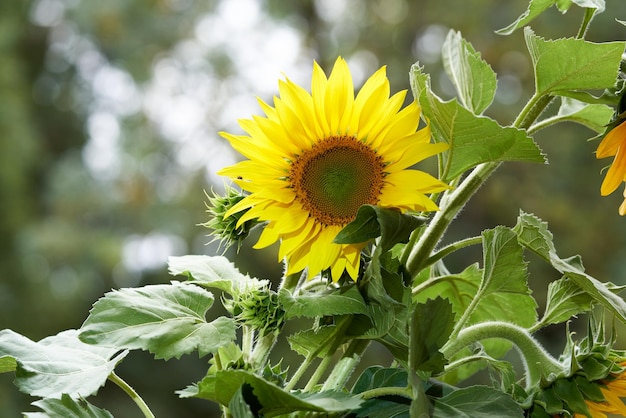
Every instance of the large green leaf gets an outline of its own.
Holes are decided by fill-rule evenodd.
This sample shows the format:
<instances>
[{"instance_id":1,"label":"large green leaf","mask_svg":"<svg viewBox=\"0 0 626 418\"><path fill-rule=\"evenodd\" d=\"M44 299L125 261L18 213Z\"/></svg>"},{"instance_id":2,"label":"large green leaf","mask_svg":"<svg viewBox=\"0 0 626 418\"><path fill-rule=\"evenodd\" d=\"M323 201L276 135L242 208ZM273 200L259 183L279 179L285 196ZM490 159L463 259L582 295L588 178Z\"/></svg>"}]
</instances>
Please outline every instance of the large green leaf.
<instances>
[{"instance_id":1,"label":"large green leaf","mask_svg":"<svg viewBox=\"0 0 626 418\"><path fill-rule=\"evenodd\" d=\"M259 280L242 274L226 257L219 256L187 255L178 257L170 257L168 263L170 275L183 275L188 277L190 281L204 287L219 289L230 294L236 293L241 289L248 289L253 286L261 287L270 283L266 280Z\"/></svg>"},{"instance_id":2,"label":"large green leaf","mask_svg":"<svg viewBox=\"0 0 626 418\"><path fill-rule=\"evenodd\" d=\"M442 372L447 361L443 355L439 350L448 340L454 326L454 316L450 302L439 297L435 299L428 300L424 303L416 304L411 316L409 342L409 368L414 371L418 370L435 374Z\"/></svg>"},{"instance_id":3,"label":"large green leaf","mask_svg":"<svg viewBox=\"0 0 626 418\"><path fill-rule=\"evenodd\" d=\"M523 250L517 241L517 236L511 229L503 226L499 226L494 229L483 231L483 260L484 266L481 281L477 292L480 296L476 310L471 316L470 323L476 323L488 320L505 320L527 328L536 321L537 315L536 310L537 306L527 283L527 270L523 255Z\"/></svg>"},{"instance_id":4,"label":"large green leaf","mask_svg":"<svg viewBox=\"0 0 626 418\"><path fill-rule=\"evenodd\" d=\"M289 392L272 383L267 381L250 371L242 370L224 370L208 375L195 386L189 387L182 394L187 397L192 396L215 401L223 405L228 405L241 387L248 384L252 389L252 393L260 405L259 414L268 418L300 411L304 412L333 413L351 410L359 407L362 401L359 397L341 392L301 393L295 393Z\"/></svg>"},{"instance_id":5,"label":"large green leaf","mask_svg":"<svg viewBox=\"0 0 626 418\"><path fill-rule=\"evenodd\" d=\"M491 68L474 49L470 43L463 39L460 33L451 30L448 34L442 48L443 64L448 76L456 88L461 104L475 114L481 114L492 102L494 98L497 84L496 75Z\"/></svg>"},{"instance_id":6,"label":"large green leaf","mask_svg":"<svg viewBox=\"0 0 626 418\"><path fill-rule=\"evenodd\" d=\"M80 339L86 342L128 349L143 349L155 354L155 358L169 359L198 350L201 356L211 353L235 339L236 324L232 318L220 317L210 323L205 320L206 311L213 305L213 294L195 285L174 282L169 285L152 285L139 288L127 288L110 292L95 303L88 317L81 328Z\"/></svg>"},{"instance_id":7,"label":"large green leaf","mask_svg":"<svg viewBox=\"0 0 626 418\"><path fill-rule=\"evenodd\" d=\"M316 317L349 314L368 314L368 310L363 299L355 285L348 288L336 288L330 289L326 292L319 292L294 295L287 290L283 289L279 294L279 300L285 312L286 319L298 317Z\"/></svg>"},{"instance_id":8,"label":"large green leaf","mask_svg":"<svg viewBox=\"0 0 626 418\"><path fill-rule=\"evenodd\" d=\"M75 399L64 393L60 399L55 399L49 398L36 401L31 403L46 412L24 413L24 417L29 418L114 418L110 412L92 405L82 398Z\"/></svg>"},{"instance_id":9,"label":"large green leaf","mask_svg":"<svg viewBox=\"0 0 626 418\"><path fill-rule=\"evenodd\" d=\"M553 242L551 233L548 229L547 224L532 214L521 212L518 218L517 224L513 229L518 236L520 244L537 254L589 295L597 302L615 314L622 322L626 322L626 301L614 293L612 284L604 284L586 273L577 258L561 259L557 254Z\"/></svg>"},{"instance_id":10,"label":"large green leaf","mask_svg":"<svg viewBox=\"0 0 626 418\"><path fill-rule=\"evenodd\" d=\"M481 269L475 264L469 266L460 273L454 274L447 272L441 276L430 286L424 289L414 297L417 303L439 296L446 298L452 303L453 309L457 316L463 314L470 305L473 299L478 295L478 300L469 322L475 323L493 320L503 320L525 327L531 326L536 320L536 303L527 284L527 273L522 248L517 242L517 236L508 228L500 226L483 232L483 261L485 268Z\"/></svg>"},{"instance_id":11,"label":"large green leaf","mask_svg":"<svg viewBox=\"0 0 626 418\"><path fill-rule=\"evenodd\" d=\"M17 364L15 384L20 390L33 396L60 398L64 393L74 397L81 396L85 397L94 394L105 382L118 363L127 355L126 351L120 352L119 348L113 347L107 347L85 344L78 339L78 330L68 330L35 342L11 330L0 330L0 357L8 356L14 358Z\"/></svg>"},{"instance_id":12,"label":"large green leaf","mask_svg":"<svg viewBox=\"0 0 626 418\"><path fill-rule=\"evenodd\" d=\"M494 120L484 116L477 116L462 106L455 100L445 102L432 92L430 85L430 76L422 72L418 64L412 66L411 77L411 83L415 97L418 99L425 115L430 121L433 134L438 142L445 142L450 145L450 149L444 153L446 159L443 180L448 181L457 177L467 170L481 163L504 161L523 161L545 163L545 158L541 151L525 131L510 127L502 127Z\"/></svg>"},{"instance_id":13,"label":"large green leaf","mask_svg":"<svg viewBox=\"0 0 626 418\"><path fill-rule=\"evenodd\" d=\"M383 252L387 251L397 243L406 243L414 229L424 223L425 219L393 209L380 207L373 205L364 205L359 208L355 219L343 228L334 239L334 243L343 244L362 243L381 236L379 244Z\"/></svg>"},{"instance_id":14,"label":"large green leaf","mask_svg":"<svg viewBox=\"0 0 626 418\"><path fill-rule=\"evenodd\" d=\"M513 400L510 395L486 386L471 386L471 387L460 389L452 392L435 401L433 418L474 418L478 417L485 418L523 418L524 412L518 403Z\"/></svg>"},{"instance_id":15,"label":"large green leaf","mask_svg":"<svg viewBox=\"0 0 626 418\"><path fill-rule=\"evenodd\" d=\"M594 43L579 39L569 39L547 40L535 35L531 28L526 28L524 33L528 49L532 60L535 73L536 94L540 96L572 90L589 90L610 88L615 84L625 43L619 42Z\"/></svg>"}]
</instances>

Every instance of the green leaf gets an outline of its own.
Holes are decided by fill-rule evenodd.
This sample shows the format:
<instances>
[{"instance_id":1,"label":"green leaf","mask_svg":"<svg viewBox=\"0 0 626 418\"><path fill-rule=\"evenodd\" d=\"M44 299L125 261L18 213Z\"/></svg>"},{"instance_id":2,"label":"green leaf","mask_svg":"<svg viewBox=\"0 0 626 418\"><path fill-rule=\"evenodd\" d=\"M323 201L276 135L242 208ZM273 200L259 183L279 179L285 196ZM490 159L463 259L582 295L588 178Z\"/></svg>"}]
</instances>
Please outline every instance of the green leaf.
<instances>
[{"instance_id":1,"label":"green leaf","mask_svg":"<svg viewBox=\"0 0 626 418\"><path fill-rule=\"evenodd\" d=\"M331 346L330 342L334 340L340 328L334 325L329 325L303 331L300 331L287 337L291 349L304 357L308 357L314 353L318 357L323 357L334 354L330 352Z\"/></svg>"},{"instance_id":2,"label":"green leaf","mask_svg":"<svg viewBox=\"0 0 626 418\"><path fill-rule=\"evenodd\" d=\"M503 35L508 35L520 28L525 26L535 18L555 3L556 0L531 0L527 9L523 14L518 17L518 19L506 27L495 32Z\"/></svg>"},{"instance_id":3,"label":"green leaf","mask_svg":"<svg viewBox=\"0 0 626 418\"><path fill-rule=\"evenodd\" d=\"M444 67L450 79L456 88L462 105L475 114L481 114L492 102L494 98L497 84L496 75L491 68L474 49L470 43L463 39L460 33L451 30L448 34L442 48L443 61Z\"/></svg>"},{"instance_id":4,"label":"green leaf","mask_svg":"<svg viewBox=\"0 0 626 418\"><path fill-rule=\"evenodd\" d=\"M621 42L594 43L579 39L569 39L547 40L535 35L531 28L526 28L524 33L528 49L532 60L535 73L536 94L540 96L572 90L589 90L610 88L615 84L625 43Z\"/></svg>"},{"instance_id":5,"label":"green leaf","mask_svg":"<svg viewBox=\"0 0 626 418\"><path fill-rule=\"evenodd\" d=\"M404 388L408 386L408 376L406 370L399 368L385 368L381 366L371 366L364 370L355 383L352 390L353 394L361 393L372 389L384 387L397 387Z\"/></svg>"},{"instance_id":6,"label":"green leaf","mask_svg":"<svg viewBox=\"0 0 626 418\"><path fill-rule=\"evenodd\" d=\"M596 13L600 13L604 11L605 9L605 0L572 0L573 2L574 3L583 8L595 9Z\"/></svg>"},{"instance_id":7,"label":"green leaf","mask_svg":"<svg viewBox=\"0 0 626 418\"><path fill-rule=\"evenodd\" d=\"M10 356L3 356L5 357L0 357L0 373L12 372L16 370L17 364L16 359Z\"/></svg>"},{"instance_id":8,"label":"green leaf","mask_svg":"<svg viewBox=\"0 0 626 418\"><path fill-rule=\"evenodd\" d=\"M258 414L268 418L300 411L305 412L334 413L346 411L358 408L362 401L357 397L341 392L325 392L309 394L303 394L287 392L274 384L263 379L252 372L243 370L223 370L206 376L196 387L197 391L193 396L218 402L223 405L228 405L242 385L247 384L252 388L252 392L261 405ZM193 390L188 388L186 394L191 394Z\"/></svg>"},{"instance_id":9,"label":"green leaf","mask_svg":"<svg viewBox=\"0 0 626 418\"><path fill-rule=\"evenodd\" d=\"M547 302L544 314L541 320L537 325L532 328L535 330L548 325L562 323L574 316L581 313L590 311L594 298L569 279L565 277L559 280L551 282L548 286Z\"/></svg>"},{"instance_id":10,"label":"green leaf","mask_svg":"<svg viewBox=\"0 0 626 418\"><path fill-rule=\"evenodd\" d=\"M561 97L561 105L557 115L548 119L553 123L561 121L572 121L584 125L598 133L604 132L613 114L613 108L604 104L590 104L567 97Z\"/></svg>"},{"instance_id":11,"label":"green leaf","mask_svg":"<svg viewBox=\"0 0 626 418\"><path fill-rule=\"evenodd\" d=\"M311 317L328 316L348 314L368 314L368 310L363 299L355 285L348 288L337 288L331 289L327 292L317 292L308 294L294 295L286 289L281 290L279 294L279 301L285 311L285 317L288 319L299 317Z\"/></svg>"},{"instance_id":12,"label":"green leaf","mask_svg":"<svg viewBox=\"0 0 626 418\"><path fill-rule=\"evenodd\" d=\"M422 304L416 304L411 316L409 343L409 369L415 371L419 370L436 374L442 372L447 361L443 355L439 350L448 340L454 326L454 316L450 302L444 299L439 298L428 300Z\"/></svg>"},{"instance_id":13,"label":"green leaf","mask_svg":"<svg viewBox=\"0 0 626 418\"><path fill-rule=\"evenodd\" d=\"M485 418L522 418L524 415L522 408L508 395L492 388L484 386L472 386L470 387L457 390L439 399L435 400L435 404L433 418L474 418L478 417Z\"/></svg>"},{"instance_id":14,"label":"green leaf","mask_svg":"<svg viewBox=\"0 0 626 418\"><path fill-rule=\"evenodd\" d=\"M552 235L545 222L533 215L521 212L518 218L517 224L513 229L518 236L520 244L537 254L559 272L564 275L588 294L596 301L615 314L622 322L626 322L626 302L609 288L613 285L603 283L584 272L582 266L574 259L561 259L557 254L552 239Z\"/></svg>"},{"instance_id":15,"label":"green leaf","mask_svg":"<svg viewBox=\"0 0 626 418\"><path fill-rule=\"evenodd\" d=\"M231 294L238 292L242 288L248 289L252 286L259 287L266 286L269 282L266 280L259 280L242 274L226 257L219 256L187 255L178 257L170 257L168 261L169 271L171 275L182 275L187 276L190 281L206 288L215 288Z\"/></svg>"},{"instance_id":16,"label":"green leaf","mask_svg":"<svg viewBox=\"0 0 626 418\"><path fill-rule=\"evenodd\" d=\"M110 292L95 303L88 317L81 328L80 338L85 342L112 346L120 348L149 350L156 358L169 359L198 350L201 356L214 352L235 339L236 324L232 318L220 317L210 323L205 320L206 311L213 305L213 294L195 285L173 282L171 285L152 285L139 288L127 288Z\"/></svg>"},{"instance_id":17,"label":"green leaf","mask_svg":"<svg viewBox=\"0 0 626 418\"><path fill-rule=\"evenodd\" d=\"M78 340L78 330L68 330L35 342L11 330L0 330L0 357L8 356L14 359L17 363L15 384L20 390L33 396L59 398L65 393L73 397L94 395L106 381L109 375L120 361L127 355L126 351L120 352L119 348L113 347L105 347L86 344Z\"/></svg>"},{"instance_id":18,"label":"green leaf","mask_svg":"<svg viewBox=\"0 0 626 418\"><path fill-rule=\"evenodd\" d=\"M567 403L572 410L580 414L590 414L584 398L575 381L568 379L559 379L554 382L553 386L555 394L562 400Z\"/></svg>"},{"instance_id":19,"label":"green leaf","mask_svg":"<svg viewBox=\"0 0 626 418\"><path fill-rule=\"evenodd\" d=\"M64 393L60 399L50 399L52 398L43 399L33 402L32 405L37 406L46 413L24 413L25 418L114 418L110 412L92 405L82 398L74 399Z\"/></svg>"},{"instance_id":20,"label":"green leaf","mask_svg":"<svg viewBox=\"0 0 626 418\"><path fill-rule=\"evenodd\" d=\"M249 386L244 383L237 391L231 400L228 406L228 409L231 415L232 416L238 418L254 418L258 416L251 411L250 405L246 401L245 397L243 393L244 388L249 388Z\"/></svg>"},{"instance_id":21,"label":"green leaf","mask_svg":"<svg viewBox=\"0 0 626 418\"><path fill-rule=\"evenodd\" d=\"M394 209L384 208L372 205L364 205L359 208L355 219L343 228L335 238L334 242L338 244L349 244L365 242L380 236L381 238L379 245L384 253L398 243L403 243L407 242L412 231L419 226L424 223L424 219L407 213L402 213Z\"/></svg>"},{"instance_id":22,"label":"green leaf","mask_svg":"<svg viewBox=\"0 0 626 418\"><path fill-rule=\"evenodd\" d=\"M477 116L462 106L455 100L445 102L434 94L430 87L430 77L422 72L418 64L412 66L411 77L411 83L415 97L418 99L425 115L430 121L433 134L438 142L445 142L450 145L450 149L444 153L445 161L444 174L442 178L446 182L457 177L467 170L481 163L494 161L521 161L545 163L545 158L541 151L525 131L510 127L503 127L493 120L484 116Z\"/></svg>"},{"instance_id":23,"label":"green leaf","mask_svg":"<svg viewBox=\"0 0 626 418\"><path fill-rule=\"evenodd\" d=\"M481 269L475 264L468 266L462 273L443 275L432 285L419 292L415 297L417 303L439 296L446 298L452 303L453 310L458 316L465 312L476 295L481 295L469 322L475 323L493 320L501 320L511 322L524 327L534 325L536 318L536 303L527 284L527 273L522 248L517 242L517 236L508 228L500 226L483 232L484 261L485 269Z\"/></svg>"},{"instance_id":24,"label":"green leaf","mask_svg":"<svg viewBox=\"0 0 626 418\"><path fill-rule=\"evenodd\" d=\"M518 243L516 234L509 228L499 226L494 229L483 231L483 256L484 264L483 277L478 292L481 296L480 304L490 303L485 300L490 294L515 294L518 301L523 299L533 307L532 312L526 309L522 311L516 308L519 304L513 304L507 308L515 309L515 315L524 316L512 322L522 326L528 326L536 322L536 304L527 285L527 279L528 275L521 245Z\"/></svg>"}]
</instances>

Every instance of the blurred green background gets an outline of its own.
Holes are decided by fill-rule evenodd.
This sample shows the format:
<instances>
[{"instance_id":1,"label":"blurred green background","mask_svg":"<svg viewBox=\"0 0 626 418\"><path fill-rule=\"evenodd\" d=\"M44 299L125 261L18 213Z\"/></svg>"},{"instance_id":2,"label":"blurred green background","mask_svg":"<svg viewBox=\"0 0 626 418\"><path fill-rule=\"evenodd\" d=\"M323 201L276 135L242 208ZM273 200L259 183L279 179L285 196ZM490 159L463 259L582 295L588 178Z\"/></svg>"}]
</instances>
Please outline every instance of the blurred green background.
<instances>
[{"instance_id":1,"label":"blurred green background","mask_svg":"<svg viewBox=\"0 0 626 418\"><path fill-rule=\"evenodd\" d=\"M527 0L369 0L293 0L108 0L103 2L72 0L8 0L0 3L0 328L10 328L35 340L81 325L92 303L110 289L170 281L165 264L169 255L220 253L200 224L206 220L204 190L222 190L223 181L213 173L239 158L217 134L220 130L240 132L236 120L260 113L255 97L270 101L283 74L308 88L313 58L328 70L339 54L347 59L358 85L381 65L386 65L393 91L408 89L408 69L418 59L432 75L434 89L444 97L453 97L451 85L442 73L439 49L449 29L460 30L499 75L499 90L488 116L509 125L533 90L532 70L521 32L505 37L493 33L516 19L527 8ZM498 224L513 225L520 208L549 221L560 255L582 254L588 272L600 279L626 285L626 220L617 215L621 194L600 198L601 170L609 161L597 161L593 153L597 143L585 141L594 133L580 125L563 125L540 132L537 139L551 161L548 166L508 163L493 176L457 220L446 240L475 235ZM219 414L213 405L199 400L179 400L174 391L202 378L207 362L193 355L163 363L144 353L133 353L120 365L119 374L140 392L159 417L210 417ZM227 252L243 272L277 280L283 268L276 262L276 248L252 252L253 237L239 253ZM593 22L587 38L594 41L626 40L626 28L614 20L626 20L626 1L607 0L607 11ZM580 8L564 15L552 8L531 25L538 35L550 38L575 36L582 14ZM12 374L0 375L0 409L2 417L18 417L34 399L20 393L11 385ZM92 402L109 409L117 417L137 417L134 405L113 385L108 384ZM534 293L542 304L547 282L557 276L536 260L530 259ZM541 335L546 345L557 354L562 348L562 326ZM460 269L481 255L469 250L456 260Z\"/></svg>"}]
</instances>

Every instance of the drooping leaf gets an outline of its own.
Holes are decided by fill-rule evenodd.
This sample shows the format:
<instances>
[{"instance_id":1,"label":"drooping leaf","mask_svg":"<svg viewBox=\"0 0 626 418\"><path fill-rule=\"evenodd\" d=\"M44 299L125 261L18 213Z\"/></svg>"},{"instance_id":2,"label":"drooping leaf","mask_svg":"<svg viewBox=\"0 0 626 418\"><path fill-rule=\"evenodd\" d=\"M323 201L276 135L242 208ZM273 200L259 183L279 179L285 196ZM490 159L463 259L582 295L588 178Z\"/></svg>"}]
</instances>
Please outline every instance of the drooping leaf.
<instances>
[{"instance_id":1,"label":"drooping leaf","mask_svg":"<svg viewBox=\"0 0 626 418\"><path fill-rule=\"evenodd\" d=\"M481 163L487 162L510 161L520 161L545 163L545 158L541 151L532 139L524 131L511 127L502 127L494 120L484 116L477 116L459 104L455 99L445 102L432 92L430 85L430 76L422 72L418 64L412 66L411 77L411 83L415 97L418 98L424 114L429 118L433 134L438 142L447 142L451 148L443 154L446 159L443 180L448 181L457 177L467 170Z\"/></svg>"},{"instance_id":2,"label":"drooping leaf","mask_svg":"<svg viewBox=\"0 0 626 418\"><path fill-rule=\"evenodd\" d=\"M211 322L206 322L205 315L213 303L213 294L195 285L176 282L168 285L152 285L139 288L127 288L110 292L95 303L88 317L81 328L80 337L84 342L113 346L118 348L147 350L162 359L178 358L197 349L201 356L211 353L235 339L236 324L232 318L220 317Z\"/></svg>"},{"instance_id":3,"label":"drooping leaf","mask_svg":"<svg viewBox=\"0 0 626 418\"><path fill-rule=\"evenodd\" d=\"M279 300L285 311L285 316L287 319L299 317L312 317L327 316L349 314L362 314L366 315L368 311L364 301L357 288L354 286L347 288L341 288L331 289L327 292L320 292L294 295L290 292L283 289L279 294Z\"/></svg>"},{"instance_id":4,"label":"drooping leaf","mask_svg":"<svg viewBox=\"0 0 626 418\"><path fill-rule=\"evenodd\" d=\"M17 364L14 357L9 356L3 356L5 357L0 357L0 373L12 372L16 370Z\"/></svg>"},{"instance_id":5,"label":"drooping leaf","mask_svg":"<svg viewBox=\"0 0 626 418\"><path fill-rule=\"evenodd\" d=\"M23 417L30 418L114 418L110 412L92 405L83 398L75 399L64 393L60 399L47 398L33 402L32 405L37 406L45 412L25 413Z\"/></svg>"},{"instance_id":6,"label":"drooping leaf","mask_svg":"<svg viewBox=\"0 0 626 418\"><path fill-rule=\"evenodd\" d=\"M228 293L232 294L242 288L259 287L266 285L269 281L255 279L241 273L226 257L220 256L188 255L177 257L170 257L168 261L169 271L171 275L182 275L187 276L190 281L206 288L216 288Z\"/></svg>"},{"instance_id":7,"label":"drooping leaf","mask_svg":"<svg viewBox=\"0 0 626 418\"><path fill-rule=\"evenodd\" d=\"M428 300L424 303L416 304L413 310L411 317L409 343L409 369L415 371L419 370L436 374L442 371L447 362L443 354L439 349L447 342L454 326L454 316L450 302L439 297L437 298Z\"/></svg>"},{"instance_id":8,"label":"drooping leaf","mask_svg":"<svg viewBox=\"0 0 626 418\"><path fill-rule=\"evenodd\" d=\"M524 32L527 45L532 60L535 73L536 94L540 96L550 94L558 94L562 91L603 89L613 87L616 80L625 43L619 42L594 43L580 39L567 39L547 40L535 35L531 28L526 28Z\"/></svg>"},{"instance_id":9,"label":"drooping leaf","mask_svg":"<svg viewBox=\"0 0 626 418\"><path fill-rule=\"evenodd\" d=\"M334 354L329 351L330 345L329 343L335 338L339 330L337 326L333 325L329 325L327 326L323 326L312 329L301 331L291 335L287 338L290 345L291 349L304 357L308 357L314 354L318 357L323 357Z\"/></svg>"},{"instance_id":10,"label":"drooping leaf","mask_svg":"<svg viewBox=\"0 0 626 418\"><path fill-rule=\"evenodd\" d=\"M528 7L526 11L521 15L512 23L504 28L497 31L497 33L504 35L508 35L520 28L525 26L535 18L555 3L558 0L531 0Z\"/></svg>"},{"instance_id":11,"label":"drooping leaf","mask_svg":"<svg viewBox=\"0 0 626 418\"><path fill-rule=\"evenodd\" d=\"M598 133L604 132L614 112L612 107L599 103L593 104L587 103L568 97L561 97L561 105L557 115L549 119L550 123L554 123L562 121L572 121L584 125Z\"/></svg>"},{"instance_id":12,"label":"drooping leaf","mask_svg":"<svg viewBox=\"0 0 626 418\"><path fill-rule=\"evenodd\" d=\"M448 76L456 88L461 104L475 114L482 114L492 102L494 98L497 84L496 75L491 68L474 49L470 43L463 39L460 33L451 30L448 34L442 48L442 54L444 67Z\"/></svg>"},{"instance_id":13,"label":"drooping leaf","mask_svg":"<svg viewBox=\"0 0 626 418\"><path fill-rule=\"evenodd\" d=\"M603 283L584 272L584 270L576 258L572 259L561 259L556 252L552 238L552 234L548 229L547 224L532 214L521 212L518 218L517 224L513 229L518 236L520 244L537 254L589 295L597 302L615 314L622 322L626 322L626 301L614 293L611 289L614 285Z\"/></svg>"},{"instance_id":14,"label":"drooping leaf","mask_svg":"<svg viewBox=\"0 0 626 418\"><path fill-rule=\"evenodd\" d=\"M380 236L381 238L379 245L384 253L398 243L405 243L415 228L424 223L424 219L407 213L401 213L400 211L388 208L384 208L373 205L364 205L359 208L355 219L343 228L336 236L334 242L340 244L347 244L367 242Z\"/></svg>"},{"instance_id":15,"label":"drooping leaf","mask_svg":"<svg viewBox=\"0 0 626 418\"><path fill-rule=\"evenodd\" d=\"M404 388L408 386L408 375L406 370L398 368L385 368L381 366L371 366L364 370L355 383L352 390L353 395L373 389L383 387L397 387Z\"/></svg>"},{"instance_id":16,"label":"drooping leaf","mask_svg":"<svg viewBox=\"0 0 626 418\"><path fill-rule=\"evenodd\" d=\"M523 418L524 412L518 403L513 400L511 396L502 392L486 386L472 386L466 388L460 389L435 400L433 418L474 418L478 417L485 418Z\"/></svg>"},{"instance_id":17,"label":"drooping leaf","mask_svg":"<svg viewBox=\"0 0 626 418\"><path fill-rule=\"evenodd\" d=\"M500 225L494 229L483 231L483 255L484 265L483 276L479 290L481 297L480 305L490 303L485 300L489 295L498 294L516 295L515 303L507 308L514 309L514 314L520 316L514 323L523 326L531 326L536 320L536 303L530 295L531 291L528 286L526 263L523 258L523 250L517 239L516 234L509 228ZM532 307L532 309L521 309L522 305L525 308Z\"/></svg>"},{"instance_id":18,"label":"drooping leaf","mask_svg":"<svg viewBox=\"0 0 626 418\"><path fill-rule=\"evenodd\" d=\"M566 277L559 280L551 282L548 286L547 299L546 308L543 317L533 329L537 329L550 324L556 324L564 322L577 314L590 311L594 298L569 279Z\"/></svg>"},{"instance_id":19,"label":"drooping leaf","mask_svg":"<svg viewBox=\"0 0 626 418\"><path fill-rule=\"evenodd\" d=\"M126 351L120 352L120 347L107 347L85 344L78 339L78 330L68 330L35 342L11 330L0 330L0 357L8 356L15 359L17 366L15 384L20 390L33 396L60 398L64 393L74 397L81 396L85 397L96 393L105 382L118 363L127 355Z\"/></svg>"},{"instance_id":20,"label":"drooping leaf","mask_svg":"<svg viewBox=\"0 0 626 418\"><path fill-rule=\"evenodd\" d=\"M263 379L251 371L241 370L222 370L207 376L194 387L188 388L185 394L215 401L223 405L228 405L242 385L247 384L252 388L252 392L260 404L259 414L268 418L299 411L306 412L333 413L351 410L359 407L362 401L359 397L341 392L323 392L310 394L306 393L296 393L288 392L274 384Z\"/></svg>"},{"instance_id":21,"label":"drooping leaf","mask_svg":"<svg viewBox=\"0 0 626 418\"><path fill-rule=\"evenodd\" d=\"M504 35L508 35L520 28L526 26L539 15L551 6L554 5L563 13L568 11L572 4L576 4L581 7L586 8L593 9L596 14L603 12L605 9L605 0L531 0L526 11L521 15L512 23L506 27L495 32Z\"/></svg>"}]
</instances>

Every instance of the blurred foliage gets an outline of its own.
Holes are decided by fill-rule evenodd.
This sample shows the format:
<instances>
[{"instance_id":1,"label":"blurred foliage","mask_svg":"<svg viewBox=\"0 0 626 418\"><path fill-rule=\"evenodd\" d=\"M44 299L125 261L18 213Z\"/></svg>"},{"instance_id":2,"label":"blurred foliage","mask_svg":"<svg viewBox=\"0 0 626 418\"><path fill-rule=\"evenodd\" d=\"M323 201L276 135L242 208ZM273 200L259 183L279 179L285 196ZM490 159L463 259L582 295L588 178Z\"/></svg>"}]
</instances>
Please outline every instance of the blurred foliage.
<instances>
[{"instance_id":1,"label":"blurred foliage","mask_svg":"<svg viewBox=\"0 0 626 418\"><path fill-rule=\"evenodd\" d=\"M1 1L0 6L0 294L0 328L11 328L34 339L80 326L93 302L111 288L169 281L165 266L167 255L216 253L217 245L206 246L206 231L197 225L206 221L203 190L224 186L212 173L235 158L216 133L236 126L236 119L258 111L253 97L271 100L281 70L291 77L309 78L312 58L326 68L341 54L363 78L381 65L387 65L393 91L408 88L408 69L417 60L432 74L434 89L449 98L451 87L444 77L438 50L449 28L461 31L499 75L499 92L490 115L507 125L531 93L532 75L521 32L505 37L493 33L514 20L527 7L527 1L357 0L256 1L252 0L111 0L104 2L81 2L77 0ZM560 254L581 254L591 275L626 285L626 221L616 214L622 196L599 198L600 172L605 162L594 160L595 144L584 141L593 133L578 125L541 131L538 142L550 158L550 166L506 164L477 195L452 228L460 238L498 224L513 225L519 208L534 213L550 223ZM132 367L119 369L161 416L208 416L210 406L192 400L175 403L189 409L173 410L174 391L197 378L198 358L155 364L151 357L133 353ZM278 278L281 267L276 261L275 248L251 252L254 235L234 258L241 269L259 277ZM548 37L575 36L581 16L578 7L562 17L554 8L532 24L537 35ZM626 17L626 2L608 1L608 11L594 20L587 39L601 41L623 38L626 30L613 19ZM31 402L12 388L0 391L0 408L6 416L18 416ZM534 267L532 283L539 295L545 291L545 270ZM558 352L562 346L560 330L545 340ZM104 388L101 395L117 400L116 388ZM135 380L141 374L154 370L154 378ZM2 375L1 385L10 386L10 376ZM122 402L116 416L126 416ZM285 61L290 68L272 68Z\"/></svg>"}]
</instances>

